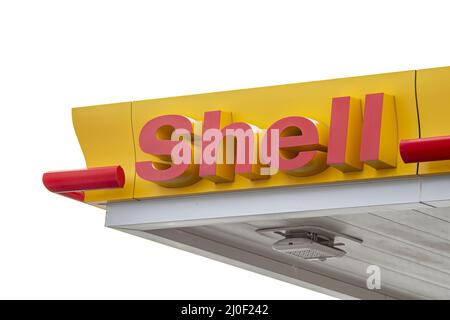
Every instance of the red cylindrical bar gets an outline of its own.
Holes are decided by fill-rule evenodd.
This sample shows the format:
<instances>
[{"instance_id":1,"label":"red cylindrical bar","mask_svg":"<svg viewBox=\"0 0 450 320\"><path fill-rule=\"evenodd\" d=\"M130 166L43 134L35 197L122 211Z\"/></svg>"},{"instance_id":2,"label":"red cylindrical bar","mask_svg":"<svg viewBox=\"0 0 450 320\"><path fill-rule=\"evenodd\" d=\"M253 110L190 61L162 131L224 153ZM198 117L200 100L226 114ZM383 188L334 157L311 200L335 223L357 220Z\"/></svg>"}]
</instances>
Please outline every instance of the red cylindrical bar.
<instances>
[{"instance_id":1,"label":"red cylindrical bar","mask_svg":"<svg viewBox=\"0 0 450 320\"><path fill-rule=\"evenodd\" d=\"M427 138L408 140L404 140L400 142L400 153L402 158L405 163L424 162L446 160L450 160L450 136L443 136L441 137L437 137Z\"/></svg>"},{"instance_id":2,"label":"red cylindrical bar","mask_svg":"<svg viewBox=\"0 0 450 320\"><path fill-rule=\"evenodd\" d=\"M79 201L84 202L85 196L84 192L82 191L73 191L75 192L70 192L58 193L61 195L72 199L75 200Z\"/></svg>"},{"instance_id":3,"label":"red cylindrical bar","mask_svg":"<svg viewBox=\"0 0 450 320\"><path fill-rule=\"evenodd\" d=\"M112 166L110 167L106 167L90 168L82 170L65 171L55 172L48 172L43 175L43 182L47 189L53 192L59 193L63 193L75 191L80 191L104 189L120 188L124 186L125 180L125 175L121 166Z\"/></svg>"}]
</instances>

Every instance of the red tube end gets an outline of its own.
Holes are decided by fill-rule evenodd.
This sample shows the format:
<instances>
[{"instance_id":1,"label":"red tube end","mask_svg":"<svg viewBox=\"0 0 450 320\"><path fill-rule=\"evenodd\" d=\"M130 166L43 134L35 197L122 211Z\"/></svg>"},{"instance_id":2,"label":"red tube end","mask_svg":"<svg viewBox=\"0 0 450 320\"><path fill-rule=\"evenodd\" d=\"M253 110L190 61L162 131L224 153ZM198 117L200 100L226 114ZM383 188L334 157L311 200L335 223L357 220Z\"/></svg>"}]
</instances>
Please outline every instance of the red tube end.
<instances>
[{"instance_id":1,"label":"red tube end","mask_svg":"<svg viewBox=\"0 0 450 320\"><path fill-rule=\"evenodd\" d=\"M450 136L439 137L425 138L409 140L402 140L400 143L400 153L402 158L405 163L425 162L446 160L450 160Z\"/></svg>"},{"instance_id":2,"label":"red tube end","mask_svg":"<svg viewBox=\"0 0 450 320\"><path fill-rule=\"evenodd\" d=\"M60 194L79 201L84 201L84 191L91 190L96 190L122 188L125 183L125 174L123 168L120 166L111 166L109 167L101 167L79 170L52 172L44 173L42 180L44 185L49 191Z\"/></svg>"},{"instance_id":3,"label":"red tube end","mask_svg":"<svg viewBox=\"0 0 450 320\"><path fill-rule=\"evenodd\" d=\"M65 192L95 190L104 189L123 188L125 181L125 173L121 166L113 166L111 167L105 167L91 168L79 170L52 172L48 172L43 175L43 183L49 191L58 193Z\"/></svg>"}]
</instances>

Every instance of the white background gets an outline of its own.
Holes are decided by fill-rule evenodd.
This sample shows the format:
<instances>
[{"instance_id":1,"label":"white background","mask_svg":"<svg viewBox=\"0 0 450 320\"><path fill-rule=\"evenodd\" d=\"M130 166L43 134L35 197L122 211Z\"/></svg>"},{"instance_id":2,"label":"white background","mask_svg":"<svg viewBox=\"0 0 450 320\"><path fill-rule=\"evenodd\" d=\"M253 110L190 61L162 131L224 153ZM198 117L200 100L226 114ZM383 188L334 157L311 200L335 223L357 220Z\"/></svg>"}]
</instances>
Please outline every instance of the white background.
<instances>
[{"instance_id":1,"label":"white background","mask_svg":"<svg viewBox=\"0 0 450 320\"><path fill-rule=\"evenodd\" d=\"M0 214L0 298L160 298L213 299L217 298L326 299L323 295L174 249L104 228L104 211L46 192L41 182L42 173L49 170L63 170L84 167L84 161L71 124L71 107L324 79L449 65L449 9L444 1L304 1L144 1L0 1L0 19L1 201Z\"/></svg>"}]
</instances>

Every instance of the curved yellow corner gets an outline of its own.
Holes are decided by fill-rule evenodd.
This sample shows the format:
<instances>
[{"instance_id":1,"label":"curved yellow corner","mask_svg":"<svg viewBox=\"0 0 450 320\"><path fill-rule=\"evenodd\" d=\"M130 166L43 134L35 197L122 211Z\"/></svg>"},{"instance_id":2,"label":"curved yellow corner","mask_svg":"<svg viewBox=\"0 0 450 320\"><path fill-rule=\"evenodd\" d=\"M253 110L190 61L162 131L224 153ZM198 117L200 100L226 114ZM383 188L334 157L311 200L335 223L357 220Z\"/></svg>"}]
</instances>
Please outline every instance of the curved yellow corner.
<instances>
[{"instance_id":1,"label":"curved yellow corner","mask_svg":"<svg viewBox=\"0 0 450 320\"><path fill-rule=\"evenodd\" d=\"M440 68L426 69L417 71L416 85L419 117L420 118L421 138L426 138L444 136L450 135L450 67L442 67ZM450 159L444 161L424 162L419 164L419 174L438 174L450 172Z\"/></svg>"},{"instance_id":2,"label":"curved yellow corner","mask_svg":"<svg viewBox=\"0 0 450 320\"><path fill-rule=\"evenodd\" d=\"M133 197L135 176L135 155L131 117L132 102L125 102L119 103L77 108L72 109L72 118L75 131L85 158L87 168L119 165L124 169L125 175L125 184L123 188L119 189L85 191L85 202L101 204L107 201L131 199Z\"/></svg>"}]
</instances>

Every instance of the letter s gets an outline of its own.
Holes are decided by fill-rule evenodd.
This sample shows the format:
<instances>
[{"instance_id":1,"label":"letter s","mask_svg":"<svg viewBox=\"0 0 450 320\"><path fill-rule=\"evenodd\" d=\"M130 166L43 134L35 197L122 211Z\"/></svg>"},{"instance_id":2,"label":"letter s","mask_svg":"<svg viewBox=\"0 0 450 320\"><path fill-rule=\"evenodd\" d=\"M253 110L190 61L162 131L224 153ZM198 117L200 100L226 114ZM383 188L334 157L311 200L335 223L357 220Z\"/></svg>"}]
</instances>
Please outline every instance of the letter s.
<instances>
[{"instance_id":1,"label":"letter s","mask_svg":"<svg viewBox=\"0 0 450 320\"><path fill-rule=\"evenodd\" d=\"M187 163L173 164L171 154L174 147L181 143L187 143L182 141L172 141L171 136L174 130L179 129L183 129L192 134L193 128L194 120L180 115L164 115L153 119L147 122L142 129L139 138L139 145L142 151L157 157L163 161L140 161L136 162L136 171L138 176L144 180L151 181L166 187L177 187L190 185L198 181L198 166L193 163ZM191 144L182 149L191 150Z\"/></svg>"}]
</instances>

